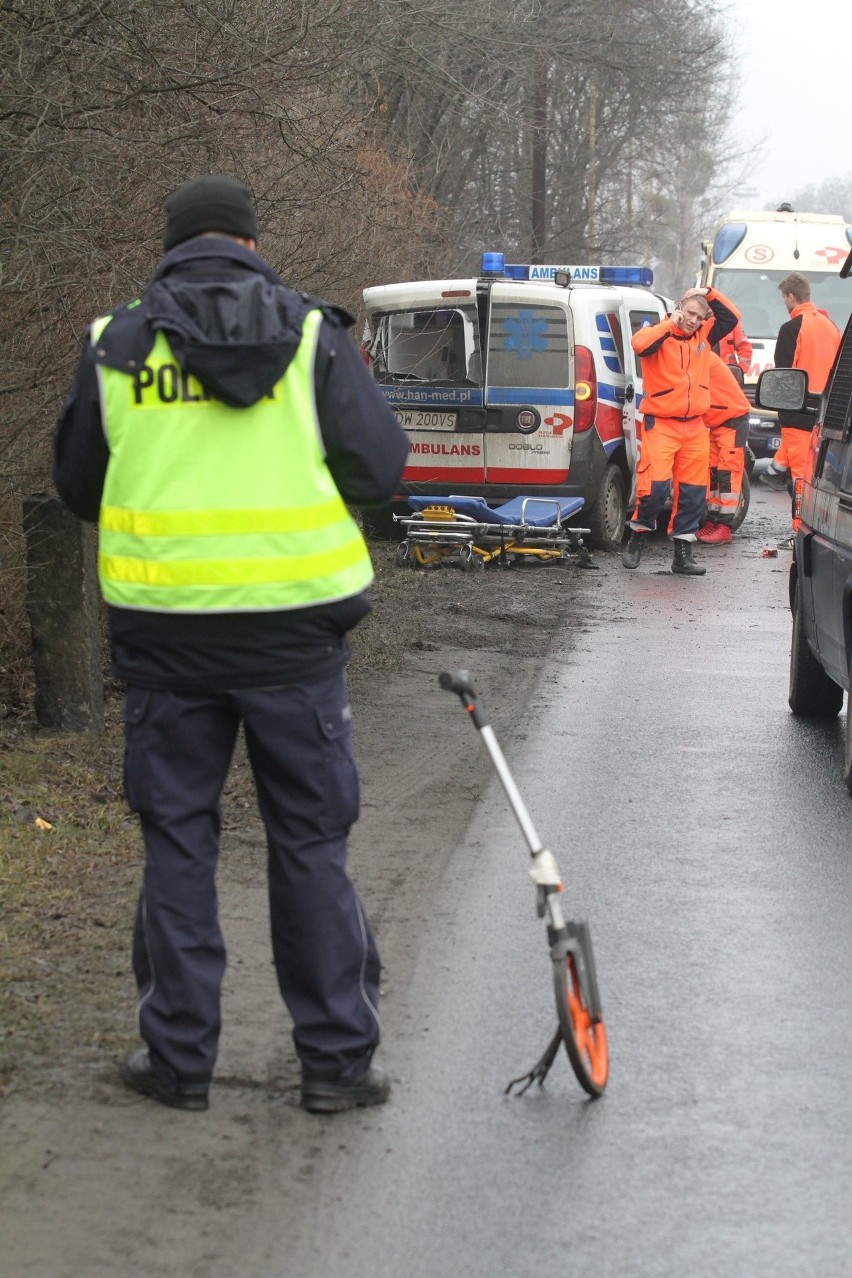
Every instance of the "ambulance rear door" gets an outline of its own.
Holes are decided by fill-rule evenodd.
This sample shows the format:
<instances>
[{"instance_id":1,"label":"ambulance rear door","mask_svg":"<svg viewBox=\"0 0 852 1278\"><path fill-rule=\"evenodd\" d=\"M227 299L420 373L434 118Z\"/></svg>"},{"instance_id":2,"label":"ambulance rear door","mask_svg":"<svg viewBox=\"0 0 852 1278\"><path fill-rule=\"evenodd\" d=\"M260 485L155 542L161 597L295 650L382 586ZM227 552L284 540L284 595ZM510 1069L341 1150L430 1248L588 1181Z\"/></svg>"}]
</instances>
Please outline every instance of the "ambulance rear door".
<instances>
[{"instance_id":1,"label":"ambulance rear door","mask_svg":"<svg viewBox=\"0 0 852 1278\"><path fill-rule=\"evenodd\" d=\"M369 354L374 378L408 434L411 449L402 479L403 490L415 493L446 493L482 488L485 477L485 412L483 406L482 367L475 279L382 286L364 290L369 329Z\"/></svg>"},{"instance_id":2,"label":"ambulance rear door","mask_svg":"<svg viewBox=\"0 0 852 1278\"><path fill-rule=\"evenodd\" d=\"M485 394L486 417L485 448L485 484L508 492L523 493L544 486L557 489L567 483L573 435L574 393L574 334L568 290L510 280L494 282L490 289Z\"/></svg>"}]
</instances>

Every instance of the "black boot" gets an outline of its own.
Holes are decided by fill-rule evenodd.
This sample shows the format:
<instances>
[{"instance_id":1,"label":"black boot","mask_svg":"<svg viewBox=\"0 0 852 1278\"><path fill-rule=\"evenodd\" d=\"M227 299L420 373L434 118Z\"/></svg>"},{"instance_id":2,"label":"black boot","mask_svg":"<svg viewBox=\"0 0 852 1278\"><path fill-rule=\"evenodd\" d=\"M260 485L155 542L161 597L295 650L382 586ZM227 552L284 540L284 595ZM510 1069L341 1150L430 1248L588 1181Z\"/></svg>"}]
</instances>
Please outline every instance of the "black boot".
<instances>
[{"instance_id":1,"label":"black boot","mask_svg":"<svg viewBox=\"0 0 852 1278\"><path fill-rule=\"evenodd\" d=\"M628 569L633 569L637 568L640 562L643 546L643 535L631 530L630 536L628 541L622 552L622 562L624 567Z\"/></svg>"},{"instance_id":2,"label":"black boot","mask_svg":"<svg viewBox=\"0 0 852 1278\"><path fill-rule=\"evenodd\" d=\"M693 555L692 542L676 537L674 541L674 554L671 571L676 574L697 576L705 574L706 569L695 562Z\"/></svg>"}]
</instances>

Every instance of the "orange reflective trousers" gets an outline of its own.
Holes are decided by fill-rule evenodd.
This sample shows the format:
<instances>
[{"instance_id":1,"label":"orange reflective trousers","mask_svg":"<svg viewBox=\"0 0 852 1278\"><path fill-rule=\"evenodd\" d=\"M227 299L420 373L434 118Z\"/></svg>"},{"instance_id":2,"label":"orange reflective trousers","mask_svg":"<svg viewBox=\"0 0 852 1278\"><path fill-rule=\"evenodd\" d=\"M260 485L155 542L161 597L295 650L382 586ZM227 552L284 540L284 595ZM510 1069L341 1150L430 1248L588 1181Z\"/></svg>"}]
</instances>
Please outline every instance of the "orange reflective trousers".
<instances>
[{"instance_id":1,"label":"orange reflective trousers","mask_svg":"<svg viewBox=\"0 0 852 1278\"><path fill-rule=\"evenodd\" d=\"M710 476L707 492L707 520L732 527L740 499L745 462L744 448L736 446L736 429L725 426L710 428L709 449Z\"/></svg>"},{"instance_id":2,"label":"orange reflective trousers","mask_svg":"<svg viewBox=\"0 0 852 1278\"><path fill-rule=\"evenodd\" d=\"M793 481L804 476L807 472L809 451L811 439L811 431L781 426L781 445L773 459L776 466L788 470ZM791 519L793 530L797 531L801 521L795 517Z\"/></svg>"},{"instance_id":3,"label":"orange reflective trousers","mask_svg":"<svg viewBox=\"0 0 852 1278\"><path fill-rule=\"evenodd\" d=\"M701 416L688 421L646 416L642 427L640 452L637 470L637 503L630 524L631 528L650 531L655 528L657 519L670 495L674 496L673 516L669 528L669 536L693 538L702 520L706 500L709 463L709 432Z\"/></svg>"}]
</instances>

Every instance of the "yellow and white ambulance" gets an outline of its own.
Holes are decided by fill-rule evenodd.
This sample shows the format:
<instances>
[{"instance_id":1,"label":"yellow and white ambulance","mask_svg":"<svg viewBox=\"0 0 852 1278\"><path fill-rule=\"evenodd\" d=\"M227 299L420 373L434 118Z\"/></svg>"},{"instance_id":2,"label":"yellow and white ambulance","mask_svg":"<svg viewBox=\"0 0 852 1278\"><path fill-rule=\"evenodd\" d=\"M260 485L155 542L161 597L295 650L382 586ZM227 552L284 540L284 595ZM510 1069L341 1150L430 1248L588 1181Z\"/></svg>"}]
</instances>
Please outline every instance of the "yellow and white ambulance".
<instances>
[{"instance_id":1,"label":"yellow and white ambulance","mask_svg":"<svg viewBox=\"0 0 852 1278\"><path fill-rule=\"evenodd\" d=\"M842 332L852 310L852 294L837 274L852 246L852 226L839 216L800 212L783 203L776 211L731 211L718 223L711 239L702 245L703 254L698 283L713 287L733 302L742 313L741 325L753 348L752 365L745 374L746 385L754 384L761 372L774 366L774 349L778 330L788 317L777 285L793 270L807 276L812 288L812 302L826 312Z\"/></svg>"},{"instance_id":2,"label":"yellow and white ambulance","mask_svg":"<svg viewBox=\"0 0 852 1278\"><path fill-rule=\"evenodd\" d=\"M852 244L852 227L840 216L797 211L784 203L775 211L738 210L728 213L716 226L711 239L704 243L698 283L714 287L733 302L742 314L741 326L752 347L751 363L744 373L746 395L753 401L756 382L761 372L774 367L775 342L779 328L789 318L777 285L793 270L807 276L812 288L812 302L827 313L842 332L852 310L852 295L838 275ZM756 407L750 416L749 447L757 459L771 458L782 444L776 415Z\"/></svg>"}]
</instances>

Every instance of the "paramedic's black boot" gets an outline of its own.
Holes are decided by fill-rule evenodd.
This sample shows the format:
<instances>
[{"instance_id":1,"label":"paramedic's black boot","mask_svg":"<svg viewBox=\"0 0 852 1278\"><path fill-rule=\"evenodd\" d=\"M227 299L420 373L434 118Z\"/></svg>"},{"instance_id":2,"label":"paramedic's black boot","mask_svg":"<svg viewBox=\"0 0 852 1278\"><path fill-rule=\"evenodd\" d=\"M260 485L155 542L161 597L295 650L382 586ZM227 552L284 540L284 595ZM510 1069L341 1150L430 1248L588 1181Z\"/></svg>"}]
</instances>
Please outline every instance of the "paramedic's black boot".
<instances>
[{"instance_id":1,"label":"paramedic's black boot","mask_svg":"<svg viewBox=\"0 0 852 1278\"><path fill-rule=\"evenodd\" d=\"M693 554L692 543L682 538L674 538L674 555L671 570L675 574L696 576L705 574L706 569L696 563Z\"/></svg>"},{"instance_id":2,"label":"paramedic's black boot","mask_svg":"<svg viewBox=\"0 0 852 1278\"><path fill-rule=\"evenodd\" d=\"M643 546L643 535L631 530L630 536L628 541L622 552L622 560L623 566L627 569L634 569L638 567L640 562Z\"/></svg>"}]
</instances>

